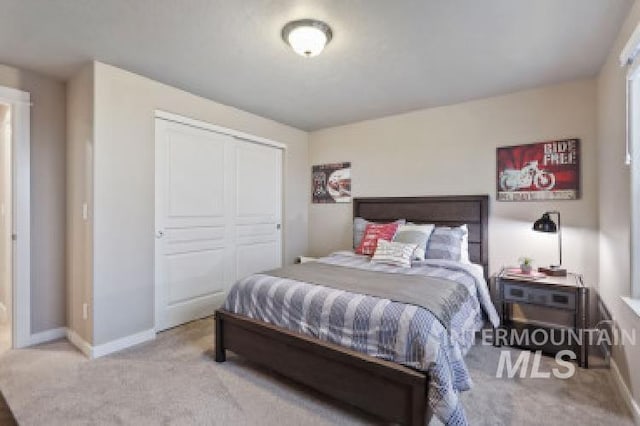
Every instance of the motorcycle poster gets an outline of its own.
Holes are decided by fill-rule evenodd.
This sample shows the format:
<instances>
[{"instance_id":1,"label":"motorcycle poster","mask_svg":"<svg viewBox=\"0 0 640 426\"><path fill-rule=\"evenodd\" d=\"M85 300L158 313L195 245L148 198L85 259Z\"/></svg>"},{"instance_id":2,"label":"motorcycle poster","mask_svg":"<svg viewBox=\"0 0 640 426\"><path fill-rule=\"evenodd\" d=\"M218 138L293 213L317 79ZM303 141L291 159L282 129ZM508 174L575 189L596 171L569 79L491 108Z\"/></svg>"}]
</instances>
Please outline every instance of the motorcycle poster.
<instances>
[{"instance_id":1,"label":"motorcycle poster","mask_svg":"<svg viewBox=\"0 0 640 426\"><path fill-rule=\"evenodd\" d=\"M347 203L351 202L351 163L348 162L318 165L312 167L312 203Z\"/></svg>"},{"instance_id":2,"label":"motorcycle poster","mask_svg":"<svg viewBox=\"0 0 640 426\"><path fill-rule=\"evenodd\" d=\"M580 139L565 139L560 140L497 148L497 201L504 201L572 200L578 199L580 195Z\"/></svg>"}]
</instances>

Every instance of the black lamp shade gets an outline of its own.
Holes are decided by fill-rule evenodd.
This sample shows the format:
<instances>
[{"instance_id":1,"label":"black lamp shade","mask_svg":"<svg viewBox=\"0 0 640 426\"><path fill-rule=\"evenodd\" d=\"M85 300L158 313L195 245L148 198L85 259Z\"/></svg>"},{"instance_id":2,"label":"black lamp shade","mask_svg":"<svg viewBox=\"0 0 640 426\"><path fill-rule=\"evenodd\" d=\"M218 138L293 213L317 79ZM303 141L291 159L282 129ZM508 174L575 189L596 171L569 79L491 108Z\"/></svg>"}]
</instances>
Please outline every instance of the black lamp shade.
<instances>
[{"instance_id":1,"label":"black lamp shade","mask_svg":"<svg viewBox=\"0 0 640 426\"><path fill-rule=\"evenodd\" d=\"M548 233L556 233L558 237L558 247L559 261L557 265L552 265L549 267L542 267L538 268L539 271L551 276L566 276L567 274L566 269L562 268L562 239L560 223L561 221L559 211L549 211L544 213L540 219L536 220L533 226L533 231ZM549 216L553 214L558 216L557 225Z\"/></svg>"},{"instance_id":2,"label":"black lamp shade","mask_svg":"<svg viewBox=\"0 0 640 426\"><path fill-rule=\"evenodd\" d=\"M548 213L544 213L540 219L536 220L533 226L533 230L535 231L549 233L557 233L557 226L555 222L551 219Z\"/></svg>"}]
</instances>

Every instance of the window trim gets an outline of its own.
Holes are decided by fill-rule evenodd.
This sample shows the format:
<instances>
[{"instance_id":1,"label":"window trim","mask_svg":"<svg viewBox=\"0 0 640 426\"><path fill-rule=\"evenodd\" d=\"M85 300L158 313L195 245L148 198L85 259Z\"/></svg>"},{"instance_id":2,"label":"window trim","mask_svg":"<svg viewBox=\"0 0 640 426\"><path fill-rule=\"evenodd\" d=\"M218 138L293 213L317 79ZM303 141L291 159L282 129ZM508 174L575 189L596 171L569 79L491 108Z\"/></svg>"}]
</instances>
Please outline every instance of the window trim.
<instances>
[{"instance_id":1,"label":"window trim","mask_svg":"<svg viewBox=\"0 0 640 426\"><path fill-rule=\"evenodd\" d=\"M640 58L628 64L625 82L627 94L626 99L627 116L626 133L626 153L625 164L630 165L631 195L630 193L631 211L631 251L630 255L631 267L631 284L630 293L632 298L640 300L640 220L636 220L640 215Z\"/></svg>"}]
</instances>

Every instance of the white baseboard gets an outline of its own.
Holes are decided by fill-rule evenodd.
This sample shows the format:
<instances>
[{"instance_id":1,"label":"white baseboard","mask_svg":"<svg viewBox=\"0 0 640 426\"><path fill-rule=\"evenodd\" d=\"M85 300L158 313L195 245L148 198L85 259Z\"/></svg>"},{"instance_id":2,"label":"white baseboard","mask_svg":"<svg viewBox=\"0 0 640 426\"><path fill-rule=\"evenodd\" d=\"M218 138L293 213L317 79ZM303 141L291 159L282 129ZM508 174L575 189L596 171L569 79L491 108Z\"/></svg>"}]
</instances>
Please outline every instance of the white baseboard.
<instances>
[{"instance_id":1,"label":"white baseboard","mask_svg":"<svg viewBox=\"0 0 640 426\"><path fill-rule=\"evenodd\" d=\"M102 344L92 347L92 358L97 358L146 342L155 339L156 333L154 329L150 329Z\"/></svg>"},{"instance_id":2,"label":"white baseboard","mask_svg":"<svg viewBox=\"0 0 640 426\"><path fill-rule=\"evenodd\" d=\"M85 355L89 358L92 358L92 346L87 342L78 334L74 331L70 329L67 329L66 334L68 340L71 343Z\"/></svg>"},{"instance_id":3,"label":"white baseboard","mask_svg":"<svg viewBox=\"0 0 640 426\"><path fill-rule=\"evenodd\" d=\"M93 346L88 343L72 330L67 330L67 337L71 343L75 346L90 359L94 359L149 341L155 339L156 335L154 328L145 331L131 335L102 344Z\"/></svg>"},{"instance_id":4,"label":"white baseboard","mask_svg":"<svg viewBox=\"0 0 640 426\"><path fill-rule=\"evenodd\" d=\"M30 335L29 346L37 345L43 343L64 338L66 335L66 327L59 327L53 329L47 330Z\"/></svg>"},{"instance_id":5,"label":"white baseboard","mask_svg":"<svg viewBox=\"0 0 640 426\"><path fill-rule=\"evenodd\" d=\"M154 329L147 330L99 345L93 346L87 342L78 334L74 331L65 327L61 327L37 333L31 335L28 346L32 346L66 337L71 343L90 359L98 358L142 343L155 339L156 333Z\"/></svg>"},{"instance_id":6,"label":"white baseboard","mask_svg":"<svg viewBox=\"0 0 640 426\"><path fill-rule=\"evenodd\" d=\"M633 416L635 424L640 425L640 407L633 397L633 396L626 384L614 359L610 358L611 371L612 371L614 380L623 399L625 403L630 410Z\"/></svg>"}]
</instances>

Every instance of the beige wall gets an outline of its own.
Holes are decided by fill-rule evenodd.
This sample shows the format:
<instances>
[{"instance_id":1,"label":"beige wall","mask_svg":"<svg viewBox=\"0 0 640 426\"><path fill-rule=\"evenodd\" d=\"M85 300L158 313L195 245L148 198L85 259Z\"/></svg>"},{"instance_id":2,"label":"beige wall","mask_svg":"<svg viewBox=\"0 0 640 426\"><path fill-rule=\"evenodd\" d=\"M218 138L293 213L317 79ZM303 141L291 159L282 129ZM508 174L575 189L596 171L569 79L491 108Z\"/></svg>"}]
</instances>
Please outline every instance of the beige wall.
<instances>
[{"instance_id":1,"label":"beige wall","mask_svg":"<svg viewBox=\"0 0 640 426\"><path fill-rule=\"evenodd\" d=\"M503 265L515 265L519 256L529 255L540 265L555 263L557 256L556 240L551 236L533 233L530 226L545 210L559 209L562 214L565 247L563 253L566 266L570 269L583 272L590 286L597 286L598 270L597 205L596 86L592 79L444 107L429 109L313 132L310 136L310 163L352 161L352 186L354 196L405 196L479 194L490 194L490 271L495 272ZM582 140L582 197L579 201L515 203L495 202L496 147L577 136ZM319 255L350 247L352 231L352 204L344 205L311 205L309 224L310 255Z\"/></svg>"},{"instance_id":2,"label":"beige wall","mask_svg":"<svg viewBox=\"0 0 640 426\"><path fill-rule=\"evenodd\" d=\"M60 81L31 72L0 64L0 85L30 92L33 105L31 112L31 244L31 332L35 333L65 325L65 171L66 107L65 84Z\"/></svg>"},{"instance_id":3,"label":"beige wall","mask_svg":"<svg viewBox=\"0 0 640 426\"><path fill-rule=\"evenodd\" d=\"M306 253L307 247L307 228L309 175L308 170L307 133L252 114L211 101L132 73L96 62L95 70L94 241L94 323L93 344L100 344L154 327L154 110L159 109L272 139L286 144L285 171L284 248L286 262L292 262L295 256Z\"/></svg>"},{"instance_id":4,"label":"beige wall","mask_svg":"<svg viewBox=\"0 0 640 426\"><path fill-rule=\"evenodd\" d=\"M92 316L89 310L86 320L83 316L83 304L87 303L88 308L92 308L92 221L83 219L83 202L91 208L93 188L91 180L92 167L93 121L93 62L84 66L67 82L67 219L66 223L67 239L67 326L88 342L92 342Z\"/></svg>"},{"instance_id":5,"label":"beige wall","mask_svg":"<svg viewBox=\"0 0 640 426\"><path fill-rule=\"evenodd\" d=\"M640 19L640 3L636 2L631 10L623 27L598 78L598 123L600 204L600 295L620 327L640 331L640 319L621 301L620 296L630 296L630 168L624 164L625 150L626 113L625 109L626 95L625 91L626 71L619 66L618 59L620 52ZM640 345L614 348L613 356L624 378L636 401L640 401Z\"/></svg>"}]
</instances>

